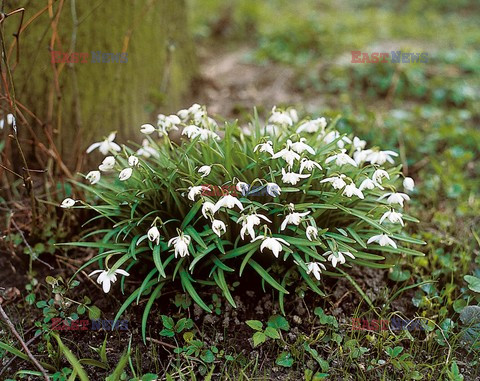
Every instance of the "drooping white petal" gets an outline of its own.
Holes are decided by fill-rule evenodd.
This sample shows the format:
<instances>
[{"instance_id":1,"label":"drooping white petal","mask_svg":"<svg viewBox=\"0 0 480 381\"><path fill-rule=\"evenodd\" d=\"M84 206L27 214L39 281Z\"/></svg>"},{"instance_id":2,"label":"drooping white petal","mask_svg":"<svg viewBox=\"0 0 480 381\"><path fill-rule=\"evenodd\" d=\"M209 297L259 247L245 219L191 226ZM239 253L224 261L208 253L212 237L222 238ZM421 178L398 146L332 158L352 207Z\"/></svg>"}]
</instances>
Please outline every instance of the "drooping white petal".
<instances>
[{"instance_id":1,"label":"drooping white petal","mask_svg":"<svg viewBox=\"0 0 480 381\"><path fill-rule=\"evenodd\" d=\"M122 170L119 175L119 180L121 181L125 181L129 179L132 176L133 170L131 167L129 167Z\"/></svg>"},{"instance_id":2,"label":"drooping white petal","mask_svg":"<svg viewBox=\"0 0 480 381\"><path fill-rule=\"evenodd\" d=\"M77 201L71 198L67 198L63 200L60 206L67 209L73 207L75 204L76 202Z\"/></svg>"},{"instance_id":3,"label":"drooping white petal","mask_svg":"<svg viewBox=\"0 0 480 381\"><path fill-rule=\"evenodd\" d=\"M89 184L93 185L99 182L101 178L101 174L100 171L91 171L86 175L86 179L91 183Z\"/></svg>"},{"instance_id":4,"label":"drooping white petal","mask_svg":"<svg viewBox=\"0 0 480 381\"><path fill-rule=\"evenodd\" d=\"M406 191L413 191L415 186L414 180L410 177L406 177L403 181L403 186Z\"/></svg>"}]
</instances>

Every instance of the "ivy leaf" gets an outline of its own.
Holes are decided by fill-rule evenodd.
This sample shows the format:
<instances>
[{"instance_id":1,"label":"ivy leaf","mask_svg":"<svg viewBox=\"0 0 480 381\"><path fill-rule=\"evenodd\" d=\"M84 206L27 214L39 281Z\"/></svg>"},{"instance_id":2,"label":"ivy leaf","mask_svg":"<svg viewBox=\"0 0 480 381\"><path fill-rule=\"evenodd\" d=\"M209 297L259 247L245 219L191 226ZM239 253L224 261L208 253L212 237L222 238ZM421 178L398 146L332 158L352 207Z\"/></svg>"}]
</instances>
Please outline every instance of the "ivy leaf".
<instances>
[{"instance_id":1,"label":"ivy leaf","mask_svg":"<svg viewBox=\"0 0 480 381\"><path fill-rule=\"evenodd\" d=\"M276 329L280 329L286 331L288 331L290 328L288 321L282 316L280 315L272 315L268 321L268 326Z\"/></svg>"},{"instance_id":2,"label":"ivy leaf","mask_svg":"<svg viewBox=\"0 0 480 381\"><path fill-rule=\"evenodd\" d=\"M278 332L275 328L269 326L264 330L265 335L273 339L279 339L280 337L279 333Z\"/></svg>"},{"instance_id":3,"label":"ivy leaf","mask_svg":"<svg viewBox=\"0 0 480 381\"><path fill-rule=\"evenodd\" d=\"M200 357L204 362L208 363L212 363L215 359L215 357L211 350L205 350L200 356Z\"/></svg>"},{"instance_id":4,"label":"ivy leaf","mask_svg":"<svg viewBox=\"0 0 480 381\"><path fill-rule=\"evenodd\" d=\"M162 322L164 326L167 330L172 330L174 327L174 322L172 318L165 315L162 315L161 318L162 318Z\"/></svg>"},{"instance_id":5,"label":"ivy leaf","mask_svg":"<svg viewBox=\"0 0 480 381\"><path fill-rule=\"evenodd\" d=\"M168 337L172 337L176 334L171 330L167 329L163 329L159 334L162 336Z\"/></svg>"},{"instance_id":6,"label":"ivy leaf","mask_svg":"<svg viewBox=\"0 0 480 381\"><path fill-rule=\"evenodd\" d=\"M247 320L246 323L249 327L257 331L261 331L263 328L263 323L257 320Z\"/></svg>"},{"instance_id":7,"label":"ivy leaf","mask_svg":"<svg viewBox=\"0 0 480 381\"><path fill-rule=\"evenodd\" d=\"M90 320L95 320L99 319L101 315L101 311L97 306L93 305L93 306L86 307L88 308L88 315Z\"/></svg>"},{"instance_id":8,"label":"ivy leaf","mask_svg":"<svg viewBox=\"0 0 480 381\"><path fill-rule=\"evenodd\" d=\"M149 373L148 374L144 374L141 379L141 381L155 381L157 380L159 376L155 374Z\"/></svg>"},{"instance_id":9,"label":"ivy leaf","mask_svg":"<svg viewBox=\"0 0 480 381\"><path fill-rule=\"evenodd\" d=\"M473 276L469 275L465 275L464 278L464 279L468 284L468 286L470 290L475 292L480 293L480 278Z\"/></svg>"},{"instance_id":10,"label":"ivy leaf","mask_svg":"<svg viewBox=\"0 0 480 381\"><path fill-rule=\"evenodd\" d=\"M396 346L392 349L391 347L387 347L386 352L391 358L395 358L396 357L402 352L404 348L399 346Z\"/></svg>"},{"instance_id":11,"label":"ivy leaf","mask_svg":"<svg viewBox=\"0 0 480 381\"><path fill-rule=\"evenodd\" d=\"M388 277L392 280L396 282L403 282L409 279L412 273L408 270L402 270L400 266L395 266L389 274Z\"/></svg>"},{"instance_id":12,"label":"ivy leaf","mask_svg":"<svg viewBox=\"0 0 480 381\"><path fill-rule=\"evenodd\" d=\"M283 352L278 355L278 356L275 363L280 366L287 367L291 367L293 364L294 360L291 355L290 352Z\"/></svg>"},{"instance_id":13,"label":"ivy leaf","mask_svg":"<svg viewBox=\"0 0 480 381\"><path fill-rule=\"evenodd\" d=\"M262 332L257 332L253 335L253 339L254 347L255 347L265 342L267 338L267 336Z\"/></svg>"}]
</instances>

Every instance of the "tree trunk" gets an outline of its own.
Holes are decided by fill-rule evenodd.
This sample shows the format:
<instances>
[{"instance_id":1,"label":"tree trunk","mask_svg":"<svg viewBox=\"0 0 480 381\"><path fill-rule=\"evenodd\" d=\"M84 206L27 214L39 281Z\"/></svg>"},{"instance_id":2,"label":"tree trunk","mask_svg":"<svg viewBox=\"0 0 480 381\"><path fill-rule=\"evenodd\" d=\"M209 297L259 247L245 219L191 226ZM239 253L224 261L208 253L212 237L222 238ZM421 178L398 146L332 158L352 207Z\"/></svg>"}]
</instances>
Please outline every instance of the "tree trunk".
<instances>
[{"instance_id":1,"label":"tree trunk","mask_svg":"<svg viewBox=\"0 0 480 381\"><path fill-rule=\"evenodd\" d=\"M19 110L31 127L30 133L20 130L21 138L29 140L34 133L45 149L54 158L55 147L68 168L78 170L86 149L92 142L101 140L112 131L118 131L118 141L137 136L141 124L155 121L157 112L169 112L180 106L182 97L188 88L196 67L193 45L189 33L185 0L126 0L104 1L74 0L31 0L27 1L6 1L5 13L23 5L26 11L20 38L20 60L15 66L17 44L12 36L17 30L20 17L16 15L6 19L4 34L18 102L32 112L35 118L20 106ZM66 53L84 53L84 55L68 56L70 63L52 62L64 59ZM104 53L113 53L108 58ZM19 128L22 121L19 117Z\"/></svg>"}]
</instances>

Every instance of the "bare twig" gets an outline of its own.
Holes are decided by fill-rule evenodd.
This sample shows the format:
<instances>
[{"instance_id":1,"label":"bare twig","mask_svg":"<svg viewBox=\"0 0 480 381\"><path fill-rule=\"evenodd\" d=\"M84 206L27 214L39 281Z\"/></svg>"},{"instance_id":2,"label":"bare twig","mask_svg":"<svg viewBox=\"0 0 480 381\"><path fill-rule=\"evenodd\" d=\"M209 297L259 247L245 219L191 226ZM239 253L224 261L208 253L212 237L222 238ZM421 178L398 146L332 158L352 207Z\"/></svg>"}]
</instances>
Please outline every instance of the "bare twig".
<instances>
[{"instance_id":1,"label":"bare twig","mask_svg":"<svg viewBox=\"0 0 480 381\"><path fill-rule=\"evenodd\" d=\"M24 341L16 330L13 324L4 310L0 302L0 314L2 318L6 323L9 328L13 334L21 344L26 354L41 373L46 381L51 381L46 371L38 361L37 361L28 348L28 347Z\"/></svg>"},{"instance_id":2,"label":"bare twig","mask_svg":"<svg viewBox=\"0 0 480 381\"><path fill-rule=\"evenodd\" d=\"M159 340L154 338L147 337L146 340L154 343L162 345L162 346L174 349L178 348L177 347L173 345Z\"/></svg>"},{"instance_id":3,"label":"bare twig","mask_svg":"<svg viewBox=\"0 0 480 381\"><path fill-rule=\"evenodd\" d=\"M5 365L0 371L0 376L7 370L13 361L15 361L16 357L12 357ZM39 338L42 335L38 335L33 337L25 344L28 346ZM25 332L25 336L29 332L35 328L36 327L32 327Z\"/></svg>"}]
</instances>

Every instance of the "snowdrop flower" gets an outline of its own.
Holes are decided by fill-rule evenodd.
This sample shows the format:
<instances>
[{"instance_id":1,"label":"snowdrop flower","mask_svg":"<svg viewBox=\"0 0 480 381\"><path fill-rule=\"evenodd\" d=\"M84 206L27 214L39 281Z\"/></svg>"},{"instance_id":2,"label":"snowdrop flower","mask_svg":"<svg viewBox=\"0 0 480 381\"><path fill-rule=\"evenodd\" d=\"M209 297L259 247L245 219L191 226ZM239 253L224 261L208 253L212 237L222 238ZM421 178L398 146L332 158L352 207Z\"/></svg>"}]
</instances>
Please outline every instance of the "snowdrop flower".
<instances>
[{"instance_id":1,"label":"snowdrop flower","mask_svg":"<svg viewBox=\"0 0 480 381\"><path fill-rule=\"evenodd\" d=\"M198 131L198 135L195 135L194 138L195 138L198 136L200 136L200 140L203 141L205 141L209 139L210 138L212 138L216 140L220 140L220 136L218 135L214 132L208 129L202 128L201 127Z\"/></svg>"},{"instance_id":2,"label":"snowdrop flower","mask_svg":"<svg viewBox=\"0 0 480 381\"><path fill-rule=\"evenodd\" d=\"M238 182L236 186L236 190L240 192L243 196L246 196L249 191L250 187L247 183L243 182Z\"/></svg>"},{"instance_id":3,"label":"snowdrop flower","mask_svg":"<svg viewBox=\"0 0 480 381\"><path fill-rule=\"evenodd\" d=\"M142 156L148 158L152 156L154 157L158 157L160 156L156 149L150 146L148 139L143 139L142 143L142 147L138 150L136 151L137 155Z\"/></svg>"},{"instance_id":4,"label":"snowdrop flower","mask_svg":"<svg viewBox=\"0 0 480 381\"><path fill-rule=\"evenodd\" d=\"M231 209L235 207L236 206L241 210L243 210L243 206L241 202L235 197L231 195L227 195L220 198L220 199L215 205L215 211L218 211L221 207L225 207Z\"/></svg>"},{"instance_id":5,"label":"snowdrop flower","mask_svg":"<svg viewBox=\"0 0 480 381\"><path fill-rule=\"evenodd\" d=\"M381 234L379 235L375 235L368 239L367 244L369 244L373 242L378 242L380 246L391 246L395 248L397 248L397 246L395 242L389 237L385 234Z\"/></svg>"},{"instance_id":6,"label":"snowdrop flower","mask_svg":"<svg viewBox=\"0 0 480 381\"><path fill-rule=\"evenodd\" d=\"M104 293L108 293L109 292L111 288L111 284L116 282L117 278L116 274L119 274L125 276L129 276L130 274L124 270L120 269L118 269L113 271L111 270L96 270L89 274L89 277L98 273L100 273L100 274L97 279L97 284L102 284Z\"/></svg>"},{"instance_id":7,"label":"snowdrop flower","mask_svg":"<svg viewBox=\"0 0 480 381\"><path fill-rule=\"evenodd\" d=\"M318 238L318 230L316 227L312 226L308 226L306 229L306 236L309 241L313 241L313 240Z\"/></svg>"},{"instance_id":8,"label":"snowdrop flower","mask_svg":"<svg viewBox=\"0 0 480 381\"><path fill-rule=\"evenodd\" d=\"M343 265L346 261L345 256L347 256L353 259L355 259L354 255L351 253L347 251L343 252L337 252L336 254L330 251L329 251L324 254L325 255L330 254L327 259L327 260L332 262L332 266L335 268L337 264L338 263Z\"/></svg>"},{"instance_id":9,"label":"snowdrop flower","mask_svg":"<svg viewBox=\"0 0 480 381\"><path fill-rule=\"evenodd\" d=\"M272 124L267 124L264 129L264 134L270 136L277 136L281 134L281 129L279 126Z\"/></svg>"},{"instance_id":10,"label":"snowdrop flower","mask_svg":"<svg viewBox=\"0 0 480 381\"><path fill-rule=\"evenodd\" d=\"M306 211L308 212L301 213L297 212L293 212L287 215L281 225L281 229L279 230L283 231L286 228L287 224L292 224L297 226L301 223L302 217L304 217L310 213L310 211Z\"/></svg>"},{"instance_id":11,"label":"snowdrop flower","mask_svg":"<svg viewBox=\"0 0 480 381\"><path fill-rule=\"evenodd\" d=\"M385 219L387 219L392 223L400 223L403 227L404 225L404 223L402 217L402 213L394 212L396 211L392 210L385 213L384 213L380 220L380 224L382 224Z\"/></svg>"},{"instance_id":12,"label":"snowdrop flower","mask_svg":"<svg viewBox=\"0 0 480 381\"><path fill-rule=\"evenodd\" d=\"M291 118L294 123L297 123L299 118L298 119L298 114L296 109L292 108L291 108L287 110L289 111L288 112Z\"/></svg>"},{"instance_id":13,"label":"snowdrop flower","mask_svg":"<svg viewBox=\"0 0 480 381\"><path fill-rule=\"evenodd\" d=\"M407 194L403 193L396 192L394 193L387 193L381 196L379 199L380 200L388 196L387 201L390 205L394 204L398 204L403 207L404 203L404 200L410 200L410 198Z\"/></svg>"},{"instance_id":14,"label":"snowdrop flower","mask_svg":"<svg viewBox=\"0 0 480 381\"><path fill-rule=\"evenodd\" d=\"M270 182L272 183L267 183L266 188L266 193L273 197L276 197L281 194L281 190L280 186L275 183L274 183Z\"/></svg>"},{"instance_id":15,"label":"snowdrop flower","mask_svg":"<svg viewBox=\"0 0 480 381\"><path fill-rule=\"evenodd\" d=\"M205 166L201 166L198 170L198 173L201 173L201 177L205 177L209 175L211 171L212 167L213 166L203 165Z\"/></svg>"},{"instance_id":16,"label":"snowdrop flower","mask_svg":"<svg viewBox=\"0 0 480 381\"><path fill-rule=\"evenodd\" d=\"M266 143L261 143L255 146L254 151L255 152L256 152L258 148L259 152L267 152L273 156L274 154L272 143L271 141L267 141Z\"/></svg>"},{"instance_id":17,"label":"snowdrop flower","mask_svg":"<svg viewBox=\"0 0 480 381\"><path fill-rule=\"evenodd\" d=\"M10 125L14 124L15 120L15 116L14 118L13 114L10 113L6 115L7 126L8 125ZM3 129L4 127L4 118L0 119L0 129Z\"/></svg>"},{"instance_id":18,"label":"snowdrop flower","mask_svg":"<svg viewBox=\"0 0 480 381\"><path fill-rule=\"evenodd\" d=\"M160 128L159 134L160 136L168 134L169 131L174 130L178 130L178 127L176 125L181 123L181 122L180 118L176 115L171 115L167 116L162 114L159 114L157 118L157 124Z\"/></svg>"},{"instance_id":19,"label":"snowdrop flower","mask_svg":"<svg viewBox=\"0 0 480 381\"><path fill-rule=\"evenodd\" d=\"M281 111L277 111L275 105L272 109L272 113L268 120L268 122L282 126L290 126L294 123L291 116L289 112Z\"/></svg>"},{"instance_id":20,"label":"snowdrop flower","mask_svg":"<svg viewBox=\"0 0 480 381\"><path fill-rule=\"evenodd\" d=\"M74 206L76 202L77 201L71 198L67 198L63 200L60 206L61 207L66 209L70 208Z\"/></svg>"},{"instance_id":21,"label":"snowdrop flower","mask_svg":"<svg viewBox=\"0 0 480 381\"><path fill-rule=\"evenodd\" d=\"M365 189L371 190L377 187L382 190L384 189L381 185L368 178L364 180L363 180L359 187L359 190L362 191Z\"/></svg>"},{"instance_id":22,"label":"snowdrop flower","mask_svg":"<svg viewBox=\"0 0 480 381\"><path fill-rule=\"evenodd\" d=\"M255 233L254 228L255 226L260 224L262 219L270 223L272 222L265 216L260 214L253 214L247 215L243 215L238 219L237 223L242 223L242 227L240 233L240 235L243 241L245 233L247 233L252 239L252 241L255 237Z\"/></svg>"},{"instance_id":23,"label":"snowdrop flower","mask_svg":"<svg viewBox=\"0 0 480 381\"><path fill-rule=\"evenodd\" d=\"M242 128L241 126L241 131L243 135L250 136L252 135L252 130L251 126L243 126ZM255 153L255 150L254 151Z\"/></svg>"},{"instance_id":24,"label":"snowdrop flower","mask_svg":"<svg viewBox=\"0 0 480 381\"><path fill-rule=\"evenodd\" d=\"M380 169L378 169L373 173L372 178L373 182L380 184L382 184L382 180L384 177L388 179L390 179L390 177L387 171Z\"/></svg>"},{"instance_id":25,"label":"snowdrop flower","mask_svg":"<svg viewBox=\"0 0 480 381\"><path fill-rule=\"evenodd\" d=\"M183 109L177 112L177 115L184 121L186 121L189 117L190 116L194 115L199 112L201 111L201 106L198 104L194 104L188 109Z\"/></svg>"},{"instance_id":26,"label":"snowdrop flower","mask_svg":"<svg viewBox=\"0 0 480 381\"><path fill-rule=\"evenodd\" d=\"M206 127L213 129L211 130L215 130L218 128L218 124L215 120L210 117L207 116L206 119L204 119L202 124Z\"/></svg>"},{"instance_id":27,"label":"snowdrop flower","mask_svg":"<svg viewBox=\"0 0 480 381\"><path fill-rule=\"evenodd\" d=\"M311 171L316 167L320 170L322 170L322 167L315 161L304 158L301 161L300 169L300 173L302 173L303 169L305 169L309 171Z\"/></svg>"},{"instance_id":28,"label":"snowdrop flower","mask_svg":"<svg viewBox=\"0 0 480 381\"><path fill-rule=\"evenodd\" d=\"M189 192L187 197L192 201L194 201L196 196L200 194L205 190L208 188L200 184L200 186L194 186L189 189Z\"/></svg>"},{"instance_id":29,"label":"snowdrop flower","mask_svg":"<svg viewBox=\"0 0 480 381\"><path fill-rule=\"evenodd\" d=\"M349 164L356 167L358 166L356 162L350 156L345 153L346 151L347 150L343 149L342 148L341 153L331 156L326 159L325 163L328 163L334 160L335 160L336 165L341 166L346 165L344 164Z\"/></svg>"},{"instance_id":30,"label":"snowdrop flower","mask_svg":"<svg viewBox=\"0 0 480 381\"><path fill-rule=\"evenodd\" d=\"M119 175L119 180L121 181L125 181L129 179L132 175L133 171L133 169L129 167L122 170Z\"/></svg>"},{"instance_id":31,"label":"snowdrop flower","mask_svg":"<svg viewBox=\"0 0 480 381\"><path fill-rule=\"evenodd\" d=\"M314 277L318 280L320 280L322 268L324 270L326 270L326 268L322 263L318 262L310 262L305 264L307 264L307 274L309 274L313 273Z\"/></svg>"},{"instance_id":32,"label":"snowdrop flower","mask_svg":"<svg viewBox=\"0 0 480 381\"><path fill-rule=\"evenodd\" d=\"M300 180L300 179L307 178L311 175L310 174L306 175L302 174L298 174L293 172L286 172L284 168L282 168L282 180L284 183L288 183L292 185L296 185Z\"/></svg>"},{"instance_id":33,"label":"snowdrop flower","mask_svg":"<svg viewBox=\"0 0 480 381\"><path fill-rule=\"evenodd\" d=\"M287 163L289 166L293 166L294 160L300 160L300 155L291 149L290 150L291 145L291 141L289 139L287 142L287 147L276 153L272 156L273 159L280 158L284 159Z\"/></svg>"},{"instance_id":34,"label":"snowdrop flower","mask_svg":"<svg viewBox=\"0 0 480 381\"><path fill-rule=\"evenodd\" d=\"M346 186L346 182L344 181L345 175L342 174L339 176L327 178L326 178L320 181L320 183L323 183L330 182L334 189L341 189Z\"/></svg>"},{"instance_id":35,"label":"snowdrop flower","mask_svg":"<svg viewBox=\"0 0 480 381\"><path fill-rule=\"evenodd\" d=\"M211 202L207 201L203 203L202 208L202 213L205 218L209 218L208 217L207 213L213 216L216 210L215 209L215 204L214 204Z\"/></svg>"},{"instance_id":36,"label":"snowdrop flower","mask_svg":"<svg viewBox=\"0 0 480 381\"><path fill-rule=\"evenodd\" d=\"M212 229L215 234L219 237L224 233L226 232L226 227L223 221L219 220L213 220L212 225Z\"/></svg>"},{"instance_id":37,"label":"snowdrop flower","mask_svg":"<svg viewBox=\"0 0 480 381\"><path fill-rule=\"evenodd\" d=\"M87 154L98 148L100 152L104 155L107 155L111 150L116 151L121 151L121 147L117 144L114 141L114 140L116 136L116 132L111 132L108 136L104 141L94 143L87 148L86 152Z\"/></svg>"},{"instance_id":38,"label":"snowdrop flower","mask_svg":"<svg viewBox=\"0 0 480 381\"><path fill-rule=\"evenodd\" d=\"M218 140L221 138L216 134L216 133L210 130L205 128L201 128L194 125L190 125L186 127L182 130L182 135L187 135L188 138L193 140L194 139L200 136L200 140L204 141L210 139L208 138L212 138Z\"/></svg>"},{"instance_id":39,"label":"snowdrop flower","mask_svg":"<svg viewBox=\"0 0 480 381\"><path fill-rule=\"evenodd\" d=\"M345 186L344 190L342 194L345 196L350 198L351 197L354 195L355 195L361 199L364 199L364 196L361 190L356 187L354 183L352 183L350 184Z\"/></svg>"},{"instance_id":40,"label":"snowdrop flower","mask_svg":"<svg viewBox=\"0 0 480 381\"><path fill-rule=\"evenodd\" d=\"M182 109L177 112L177 114L182 121L186 121L188 119L189 115L189 111L186 109Z\"/></svg>"},{"instance_id":41,"label":"snowdrop flower","mask_svg":"<svg viewBox=\"0 0 480 381\"><path fill-rule=\"evenodd\" d=\"M100 171L91 171L86 175L86 179L91 183L89 184L93 185L99 182L101 177L101 175Z\"/></svg>"},{"instance_id":42,"label":"snowdrop flower","mask_svg":"<svg viewBox=\"0 0 480 381\"><path fill-rule=\"evenodd\" d=\"M328 132L323 138L323 141L327 144L329 144L340 137L341 136L339 132L335 130ZM345 144L346 143L351 144L352 142L348 137L344 136L339 140L337 142L337 146L340 148L344 148Z\"/></svg>"},{"instance_id":43,"label":"snowdrop flower","mask_svg":"<svg viewBox=\"0 0 480 381\"><path fill-rule=\"evenodd\" d=\"M193 113L192 114L192 118L195 123L205 125L205 119L208 118L207 115L206 110L201 109Z\"/></svg>"},{"instance_id":44,"label":"snowdrop flower","mask_svg":"<svg viewBox=\"0 0 480 381\"><path fill-rule=\"evenodd\" d=\"M114 167L116 162L114 157L112 156L108 156L102 161L102 165L101 163L98 168L102 171L104 172L112 170Z\"/></svg>"},{"instance_id":45,"label":"snowdrop flower","mask_svg":"<svg viewBox=\"0 0 480 381\"><path fill-rule=\"evenodd\" d=\"M414 180L410 177L406 177L403 181L403 186L406 191L413 191L415 186Z\"/></svg>"},{"instance_id":46,"label":"snowdrop flower","mask_svg":"<svg viewBox=\"0 0 480 381\"><path fill-rule=\"evenodd\" d=\"M128 164L129 166L134 167L138 165L139 161L139 160L136 156L132 155L130 156L129 156L128 160Z\"/></svg>"},{"instance_id":47,"label":"snowdrop flower","mask_svg":"<svg viewBox=\"0 0 480 381\"><path fill-rule=\"evenodd\" d=\"M315 133L321 130L323 131L327 124L326 119L323 117L314 120L308 121L303 123L297 128L296 133L306 132L309 133Z\"/></svg>"},{"instance_id":48,"label":"snowdrop flower","mask_svg":"<svg viewBox=\"0 0 480 381\"><path fill-rule=\"evenodd\" d=\"M312 147L305 143L306 139L307 138L300 138L299 142L292 143L289 139L287 142L291 147L292 150L300 154L306 151L313 155L315 155L315 151Z\"/></svg>"},{"instance_id":49,"label":"snowdrop flower","mask_svg":"<svg viewBox=\"0 0 480 381\"><path fill-rule=\"evenodd\" d=\"M147 233L148 239L153 242L156 241L157 246L158 245L160 241L160 233L157 227L155 226L154 226L150 228Z\"/></svg>"},{"instance_id":50,"label":"snowdrop flower","mask_svg":"<svg viewBox=\"0 0 480 381\"><path fill-rule=\"evenodd\" d=\"M279 253L283 250L282 244L287 245L285 246L290 246L290 244L283 239L281 238L263 236L259 236L252 240L252 242L257 240L262 239L263 241L260 247L260 249L261 253L266 248L272 251L275 257L278 258Z\"/></svg>"},{"instance_id":51,"label":"snowdrop flower","mask_svg":"<svg viewBox=\"0 0 480 381\"><path fill-rule=\"evenodd\" d=\"M362 140L359 138L355 136L353 140L353 145L355 149L359 151L364 149L366 145L366 141Z\"/></svg>"},{"instance_id":52,"label":"snowdrop flower","mask_svg":"<svg viewBox=\"0 0 480 381\"><path fill-rule=\"evenodd\" d=\"M182 257L189 255L188 247L191 241L191 237L182 233L180 233L180 235L169 240L168 244L169 248L173 243L175 252L175 257L176 259L179 254L181 258Z\"/></svg>"},{"instance_id":53,"label":"snowdrop flower","mask_svg":"<svg viewBox=\"0 0 480 381\"><path fill-rule=\"evenodd\" d=\"M358 150L353 153L353 157L356 163L359 165L367 160L368 157L373 151L369 149L367 150Z\"/></svg>"},{"instance_id":54,"label":"snowdrop flower","mask_svg":"<svg viewBox=\"0 0 480 381\"><path fill-rule=\"evenodd\" d=\"M397 157L398 155L396 152L392 151L378 151L376 152L371 152L367 159L371 164L375 164L382 165L387 161L392 164L396 162L390 157L393 156Z\"/></svg>"},{"instance_id":55,"label":"snowdrop flower","mask_svg":"<svg viewBox=\"0 0 480 381\"><path fill-rule=\"evenodd\" d=\"M156 128L151 124L143 124L140 129L141 133L148 135L151 134L156 131Z\"/></svg>"},{"instance_id":56,"label":"snowdrop flower","mask_svg":"<svg viewBox=\"0 0 480 381\"><path fill-rule=\"evenodd\" d=\"M190 139L192 139L198 135L199 133L200 128L194 125L190 125L186 127L185 127L182 132L182 135L188 135L186 136Z\"/></svg>"}]
</instances>

